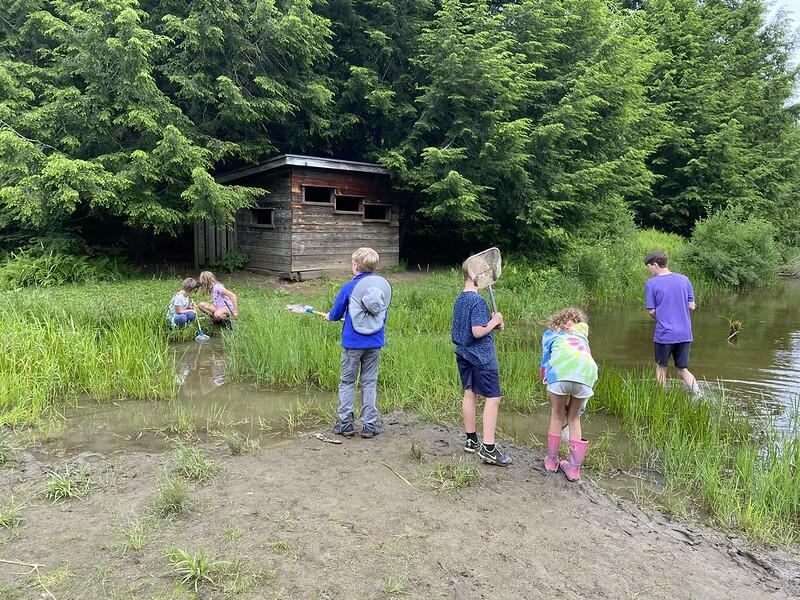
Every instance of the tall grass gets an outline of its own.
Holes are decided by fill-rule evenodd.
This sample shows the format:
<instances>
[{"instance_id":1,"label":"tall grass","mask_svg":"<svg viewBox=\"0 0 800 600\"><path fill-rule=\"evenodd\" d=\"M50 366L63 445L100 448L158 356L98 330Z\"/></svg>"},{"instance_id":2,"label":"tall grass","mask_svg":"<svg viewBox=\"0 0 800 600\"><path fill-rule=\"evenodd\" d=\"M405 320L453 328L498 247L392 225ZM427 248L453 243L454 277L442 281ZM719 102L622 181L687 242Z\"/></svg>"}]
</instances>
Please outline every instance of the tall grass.
<instances>
[{"instance_id":1,"label":"tall grass","mask_svg":"<svg viewBox=\"0 0 800 600\"><path fill-rule=\"evenodd\" d=\"M387 330L387 345L382 353L379 380L379 402L383 410L410 409L431 416L456 414L460 408L453 400L461 396L450 335L453 301L464 285L460 275L454 270L395 285ZM285 304L302 300L326 311L331 305L337 285L316 294L300 298L278 293L265 293L255 306L243 305L240 322L234 335L225 339L229 371L235 377L253 377L264 384L286 386L311 385L330 391L338 389L341 326L310 315L287 313ZM538 378L538 365L531 349L538 345L540 325L551 312L567 303L581 303L581 286L571 286L556 270L533 276L512 271L507 281L498 284L496 291L500 311L505 315L508 331L496 334L500 363L503 367L502 385L510 408L527 410L543 401L541 389L533 384Z\"/></svg>"},{"instance_id":2,"label":"tall grass","mask_svg":"<svg viewBox=\"0 0 800 600\"><path fill-rule=\"evenodd\" d=\"M0 293L0 424L18 424L32 421L51 408L83 398L100 400L115 398L160 399L174 396L176 391L174 358L169 346L170 340L177 337L167 327L164 315L169 298L178 286L172 281L141 281L134 282L37 289ZM191 336L190 330L176 335Z\"/></svg>"},{"instance_id":3,"label":"tall grass","mask_svg":"<svg viewBox=\"0 0 800 600\"><path fill-rule=\"evenodd\" d=\"M800 464L800 443L762 435L750 425L749 420L720 398L695 402L679 389L665 393L638 374L624 374L603 370L591 407L620 417L636 458L645 466L663 471L668 489L681 490L696 500L718 525L746 532L752 538L777 543L789 543L800 538L800 481L793 465ZM454 271L395 285L379 375L379 402L382 410L403 409L416 411L431 420L458 422L461 396L450 339L451 304L462 286L459 274ZM255 307L244 307L236 334L225 339L231 374L275 385L314 385L333 392L338 385L340 326L311 316L285 312L284 304L302 301L326 311L338 286L333 285L314 296L295 298L284 293L264 294ZM586 290L556 270L533 272L511 266L495 291L508 328L496 337L504 395L503 410L527 411L546 402L542 386L538 385L539 338L546 316L560 306L586 303Z\"/></svg>"},{"instance_id":4,"label":"tall grass","mask_svg":"<svg viewBox=\"0 0 800 600\"><path fill-rule=\"evenodd\" d=\"M654 382L607 370L598 383L592 407L603 409L621 418L626 435L632 444L635 455L648 466L662 471L668 488L682 492L706 511L714 522L724 528L740 530L755 539L777 544L793 544L800 538L800 474L796 468L800 460L800 441L796 436L798 423L794 422L791 435L779 434L771 423L764 423L763 429L753 427L750 420L726 401L722 391L698 401L677 388L664 393Z\"/></svg>"}]
</instances>

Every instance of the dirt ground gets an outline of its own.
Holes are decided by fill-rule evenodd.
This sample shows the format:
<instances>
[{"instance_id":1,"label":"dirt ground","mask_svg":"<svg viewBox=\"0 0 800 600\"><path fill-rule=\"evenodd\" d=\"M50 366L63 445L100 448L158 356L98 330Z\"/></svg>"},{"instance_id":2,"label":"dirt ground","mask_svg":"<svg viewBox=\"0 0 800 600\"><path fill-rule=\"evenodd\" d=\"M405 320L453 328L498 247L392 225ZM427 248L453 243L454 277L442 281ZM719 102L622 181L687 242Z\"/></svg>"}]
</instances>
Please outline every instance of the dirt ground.
<instances>
[{"instance_id":1,"label":"dirt ground","mask_svg":"<svg viewBox=\"0 0 800 600\"><path fill-rule=\"evenodd\" d=\"M398 597L463 599L578 598L800 598L800 561L795 553L749 548L741 541L700 526L681 523L606 494L588 481L570 485L563 477L542 472L540 452L506 446L516 462L508 469L481 465L476 457L463 455L459 431L418 422L414 416L393 413L386 418L387 432L369 441L357 437L335 446L307 435L266 445L254 455L230 456L222 446L202 446L224 466L210 484L192 486L192 511L170 520L158 520L139 551L123 550L123 525L150 512L160 472L174 468L174 455L133 453L107 457L87 453L75 459L91 468L94 486L84 499L52 503L37 496L49 469L62 467L64 458L49 464L28 455L14 470L0 470L0 487L23 501L21 526L0 534L0 560L40 564L39 578L22 565L0 563L0 597L4 599L186 598L166 557L172 547L239 564L239 587L216 576L199 587L199 598L264 598L333 599ZM435 490L428 476L436 462L452 456L479 467L483 477L477 485L456 492ZM420 460L410 452L412 442L424 452Z\"/></svg>"}]
</instances>

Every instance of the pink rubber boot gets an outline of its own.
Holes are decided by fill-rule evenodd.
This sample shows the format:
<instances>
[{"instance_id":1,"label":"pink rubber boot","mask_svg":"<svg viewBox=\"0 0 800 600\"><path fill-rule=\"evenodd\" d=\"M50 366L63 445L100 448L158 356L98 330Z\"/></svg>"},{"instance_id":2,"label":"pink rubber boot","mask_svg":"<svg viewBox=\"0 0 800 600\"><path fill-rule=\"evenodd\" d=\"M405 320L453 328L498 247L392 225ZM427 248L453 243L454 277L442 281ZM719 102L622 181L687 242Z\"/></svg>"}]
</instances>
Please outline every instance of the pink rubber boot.
<instances>
[{"instance_id":1,"label":"pink rubber boot","mask_svg":"<svg viewBox=\"0 0 800 600\"><path fill-rule=\"evenodd\" d=\"M587 440L584 439L580 440L569 440L570 456L569 460L562 460L559 466L569 481L578 481L580 478L580 469L585 456L588 444Z\"/></svg>"},{"instance_id":2,"label":"pink rubber boot","mask_svg":"<svg viewBox=\"0 0 800 600\"><path fill-rule=\"evenodd\" d=\"M560 445L561 437L559 433L548 433L548 441L547 454L544 460L545 469L549 472L554 473L558 472L559 466L558 454Z\"/></svg>"}]
</instances>

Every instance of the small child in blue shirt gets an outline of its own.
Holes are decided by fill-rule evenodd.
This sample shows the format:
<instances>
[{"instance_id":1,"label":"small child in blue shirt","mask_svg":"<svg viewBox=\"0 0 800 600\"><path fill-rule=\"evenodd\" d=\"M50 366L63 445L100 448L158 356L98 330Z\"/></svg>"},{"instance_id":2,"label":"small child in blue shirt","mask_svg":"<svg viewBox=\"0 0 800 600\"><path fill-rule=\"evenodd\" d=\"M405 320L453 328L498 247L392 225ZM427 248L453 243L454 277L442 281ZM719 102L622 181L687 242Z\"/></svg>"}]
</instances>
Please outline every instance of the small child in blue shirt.
<instances>
[{"instance_id":1,"label":"small child in blue shirt","mask_svg":"<svg viewBox=\"0 0 800 600\"><path fill-rule=\"evenodd\" d=\"M492 331L496 329L502 331L504 325L502 313L490 314L487 302L479 293L479 288L469 274L466 260L462 266L465 284L454 304L451 337L455 347L456 360L463 389L462 408L466 438L464 452L477 453L485 463L508 467L513 462L511 457L502 453L495 442L496 421L502 396L499 383L499 369ZM483 444L479 443L476 431L477 395L485 396L483 416Z\"/></svg>"},{"instance_id":2,"label":"small child in blue shirt","mask_svg":"<svg viewBox=\"0 0 800 600\"><path fill-rule=\"evenodd\" d=\"M360 378L362 405L360 417L362 424L361 437L369 439L383 432L383 425L379 422L380 415L377 408L377 384L380 355L385 339L385 325L391 294L391 288L385 279L373 273L379 262L379 254L371 248L358 248L352 255L352 271L354 278L343 286L338 293L331 311L324 318L328 321L338 321L345 317L342 332L342 347L339 390L338 420L333 429L333 433L349 437L355 436L354 413L356 380Z\"/></svg>"},{"instance_id":3,"label":"small child in blue shirt","mask_svg":"<svg viewBox=\"0 0 800 600\"><path fill-rule=\"evenodd\" d=\"M182 283L182 288L172 298L166 316L167 322L174 327L181 327L187 323L192 322L196 319L196 308L194 302L191 301L191 297L199 286L193 278L185 278Z\"/></svg>"}]
</instances>

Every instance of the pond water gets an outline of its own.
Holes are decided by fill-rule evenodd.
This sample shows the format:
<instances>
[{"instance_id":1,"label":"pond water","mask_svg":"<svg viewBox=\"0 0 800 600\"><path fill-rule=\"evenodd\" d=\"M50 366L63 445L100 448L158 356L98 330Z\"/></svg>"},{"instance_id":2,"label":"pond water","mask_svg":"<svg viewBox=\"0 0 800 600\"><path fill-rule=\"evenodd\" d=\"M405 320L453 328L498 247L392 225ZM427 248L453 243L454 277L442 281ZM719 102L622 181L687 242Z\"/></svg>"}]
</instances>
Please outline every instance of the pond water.
<instances>
[{"instance_id":1,"label":"pond water","mask_svg":"<svg viewBox=\"0 0 800 600\"><path fill-rule=\"evenodd\" d=\"M278 440L285 429L285 420L290 411L301 404L323 405L334 401L334 395L313 389L277 390L259 390L254 384L229 381L219 337L205 342L176 345L177 376L180 386L177 401L168 402L128 400L118 402L110 401L98 403L88 400L66 411L57 431L44 429L34 433L39 451L51 455L71 456L81 452L108 454L135 450L161 452L166 446L167 437L173 437L167 429L181 416L192 423L202 438L209 428L218 428L224 423L263 441Z\"/></svg>"},{"instance_id":2,"label":"pond water","mask_svg":"<svg viewBox=\"0 0 800 600\"><path fill-rule=\"evenodd\" d=\"M755 414L771 416L778 428L788 427L790 411L800 397L800 281L790 280L767 290L718 294L711 298L698 298L698 308L692 316L694 341L691 352L690 369L698 379L712 385L722 384L728 398ZM622 368L642 370L646 377L654 376L652 337L654 322L645 310L629 306L606 306L593 309L590 316L592 352L599 364ZM727 341L730 329L729 319L742 321L741 330L733 345Z\"/></svg>"}]
</instances>

